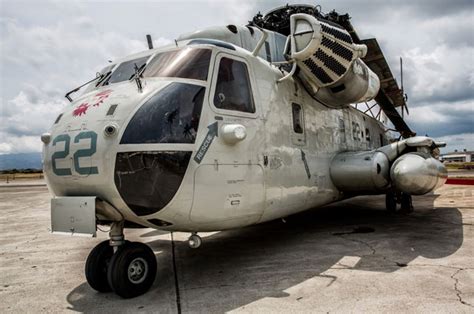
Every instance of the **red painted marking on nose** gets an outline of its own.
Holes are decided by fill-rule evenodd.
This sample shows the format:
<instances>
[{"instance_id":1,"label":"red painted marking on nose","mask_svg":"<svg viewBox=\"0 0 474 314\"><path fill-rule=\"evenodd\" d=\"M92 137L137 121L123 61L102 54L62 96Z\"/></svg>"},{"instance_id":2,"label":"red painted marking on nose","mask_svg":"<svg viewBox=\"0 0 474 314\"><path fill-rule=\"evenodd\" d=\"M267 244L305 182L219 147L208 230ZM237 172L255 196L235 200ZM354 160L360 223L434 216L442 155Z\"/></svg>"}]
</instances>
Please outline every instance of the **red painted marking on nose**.
<instances>
[{"instance_id":1,"label":"red painted marking on nose","mask_svg":"<svg viewBox=\"0 0 474 314\"><path fill-rule=\"evenodd\" d=\"M73 116L80 116L84 114L85 115L90 105L87 103L83 103L78 106L78 107L74 109L73 114Z\"/></svg>"}]
</instances>

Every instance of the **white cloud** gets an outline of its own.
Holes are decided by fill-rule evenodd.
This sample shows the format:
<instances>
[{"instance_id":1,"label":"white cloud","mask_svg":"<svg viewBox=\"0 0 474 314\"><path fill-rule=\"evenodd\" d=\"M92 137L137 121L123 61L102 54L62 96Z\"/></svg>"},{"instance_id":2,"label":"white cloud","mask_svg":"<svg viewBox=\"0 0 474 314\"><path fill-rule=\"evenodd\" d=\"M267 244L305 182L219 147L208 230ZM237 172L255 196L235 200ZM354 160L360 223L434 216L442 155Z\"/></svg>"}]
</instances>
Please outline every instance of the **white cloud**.
<instances>
[{"instance_id":1,"label":"white cloud","mask_svg":"<svg viewBox=\"0 0 474 314\"><path fill-rule=\"evenodd\" d=\"M0 30L2 31L1 60L2 73L1 82L0 153L41 151L40 134L48 130L54 120L67 102L64 97L65 93L94 76L97 71L107 64L107 60L119 58L129 54L147 49L145 40L141 41L127 37L112 30L105 32L97 32L91 19L85 16L78 16L70 20L59 20L48 25L27 25L20 20L13 18L0 18ZM158 46L171 42L164 38L156 38L153 43Z\"/></svg>"},{"instance_id":2,"label":"white cloud","mask_svg":"<svg viewBox=\"0 0 474 314\"><path fill-rule=\"evenodd\" d=\"M413 121L413 124L420 123L443 123L448 121L448 117L439 112L434 108L430 106L424 106L422 107L416 107L408 109L410 113L407 119L409 121Z\"/></svg>"},{"instance_id":3,"label":"white cloud","mask_svg":"<svg viewBox=\"0 0 474 314\"><path fill-rule=\"evenodd\" d=\"M0 139L3 143L0 143L0 154L18 153L39 152L41 151L42 143L39 136L15 136L11 137L11 135L0 132Z\"/></svg>"},{"instance_id":4,"label":"white cloud","mask_svg":"<svg viewBox=\"0 0 474 314\"><path fill-rule=\"evenodd\" d=\"M443 44L430 51L422 51L421 48L415 48L405 52L404 59L407 69L406 82L409 87L411 99L415 102L422 102L427 100L438 101L443 100L454 101L471 98L474 98L473 86L471 77L474 70L474 49L471 47L460 47L457 49L453 49Z\"/></svg>"},{"instance_id":5,"label":"white cloud","mask_svg":"<svg viewBox=\"0 0 474 314\"><path fill-rule=\"evenodd\" d=\"M89 79L109 61L147 48L144 34L152 34L156 48L168 43L180 34L213 25L244 24L259 11L263 13L277 6L285 5L286 1L211 0L203 1L142 1L138 2L120 1L109 2L85 1L24 1L2 0L0 14L0 105L0 153L13 152L40 151L39 135L47 130L65 103L64 93ZM388 0L376 5L371 1L321 0L323 11L328 12L334 9L341 13L350 12L353 24L362 38L377 37L396 77L398 77L398 56L404 56L405 88L409 95L410 115L408 119L410 126L420 133L438 135L474 132L473 118L474 94L474 45L472 9L472 0L458 0L454 2L431 1ZM463 142L472 148L472 137Z\"/></svg>"},{"instance_id":6,"label":"white cloud","mask_svg":"<svg viewBox=\"0 0 474 314\"><path fill-rule=\"evenodd\" d=\"M409 108L410 115L406 118L413 123L440 123L444 122L448 123L452 120L453 116L461 116L466 118L470 118L474 121L474 100L464 100L466 101L451 102L436 102L432 103L428 102L423 103L417 107Z\"/></svg>"}]
</instances>

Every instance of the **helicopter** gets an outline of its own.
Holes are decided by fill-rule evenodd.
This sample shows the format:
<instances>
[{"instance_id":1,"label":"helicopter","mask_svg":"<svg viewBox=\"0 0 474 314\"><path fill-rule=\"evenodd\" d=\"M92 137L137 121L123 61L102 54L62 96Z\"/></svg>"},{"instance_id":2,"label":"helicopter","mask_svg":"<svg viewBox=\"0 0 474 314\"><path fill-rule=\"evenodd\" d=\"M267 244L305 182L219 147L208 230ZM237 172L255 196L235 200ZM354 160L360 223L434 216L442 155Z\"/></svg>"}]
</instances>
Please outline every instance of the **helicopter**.
<instances>
[{"instance_id":1,"label":"helicopter","mask_svg":"<svg viewBox=\"0 0 474 314\"><path fill-rule=\"evenodd\" d=\"M100 292L113 291L124 299L144 294L153 285L158 265L153 251L144 243L125 241L124 230L133 227L154 228L159 230L189 232L189 246L196 249L203 243L197 232L218 231L243 227L277 219L359 195L386 194L386 210L412 212L412 195L427 194L446 182L447 170L436 158L440 147L446 145L426 136L417 136L404 121L403 113L408 111L404 91L399 88L376 39L360 39L353 27L348 14L341 15L334 11L324 15L317 5L287 5L272 10L264 15L257 13L247 26L232 25L212 27L181 35L170 45L154 49L151 38L147 36L149 49L111 62L90 81L66 94L71 102L56 119L49 132L42 135L44 173L51 195L51 228L53 233L96 236L97 225L110 225L109 239L92 249L85 264L85 276L90 286ZM400 136L392 140L390 129L380 120L389 119ZM364 112L353 106L365 102L369 109ZM71 95L85 86L85 91L73 101ZM372 108L379 108L378 114L372 114Z\"/></svg>"}]
</instances>

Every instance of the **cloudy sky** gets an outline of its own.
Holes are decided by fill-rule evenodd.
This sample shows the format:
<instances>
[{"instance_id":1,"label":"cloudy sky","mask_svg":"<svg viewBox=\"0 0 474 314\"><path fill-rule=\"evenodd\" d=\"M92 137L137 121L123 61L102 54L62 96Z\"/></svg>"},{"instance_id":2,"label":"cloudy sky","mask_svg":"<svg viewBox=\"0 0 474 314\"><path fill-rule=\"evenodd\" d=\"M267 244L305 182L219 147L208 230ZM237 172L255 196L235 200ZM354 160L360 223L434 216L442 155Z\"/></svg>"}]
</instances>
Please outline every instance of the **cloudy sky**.
<instances>
[{"instance_id":1,"label":"cloudy sky","mask_svg":"<svg viewBox=\"0 0 474 314\"><path fill-rule=\"evenodd\" d=\"M172 42L179 34L214 25L244 24L258 11L265 12L272 8L292 1L219 0L197 1L86 1L0 0L0 154L41 151L39 135L47 130L66 103L64 93L88 80L110 60L146 49L145 34L152 34L156 46ZM362 38L376 37L391 65L394 76L399 77L398 58L404 57L405 89L409 96L410 115L407 122L419 135L427 134L438 139L447 141L449 145L445 151L466 148L474 151L474 0L370 0L320 0L323 12L335 9L340 13L350 13L353 24Z\"/></svg>"}]
</instances>

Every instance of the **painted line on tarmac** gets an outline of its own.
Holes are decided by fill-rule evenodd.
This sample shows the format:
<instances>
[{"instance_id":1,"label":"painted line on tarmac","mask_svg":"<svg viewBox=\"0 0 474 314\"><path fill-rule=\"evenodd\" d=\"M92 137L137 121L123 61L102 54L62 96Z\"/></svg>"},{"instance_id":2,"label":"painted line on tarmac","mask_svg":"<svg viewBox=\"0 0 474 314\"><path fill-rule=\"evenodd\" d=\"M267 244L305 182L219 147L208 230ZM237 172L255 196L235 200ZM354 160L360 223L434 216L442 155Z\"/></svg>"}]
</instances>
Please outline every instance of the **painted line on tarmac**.
<instances>
[{"instance_id":1,"label":"painted line on tarmac","mask_svg":"<svg viewBox=\"0 0 474 314\"><path fill-rule=\"evenodd\" d=\"M446 182L446 184L461 185L474 185L474 179L466 178L448 178Z\"/></svg>"}]
</instances>

